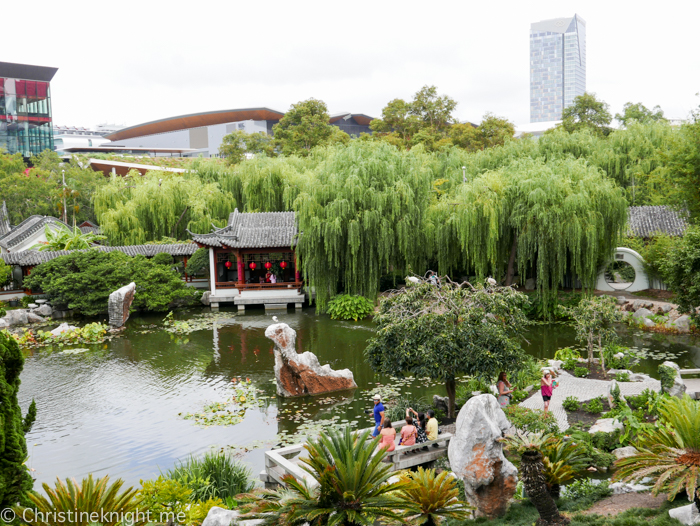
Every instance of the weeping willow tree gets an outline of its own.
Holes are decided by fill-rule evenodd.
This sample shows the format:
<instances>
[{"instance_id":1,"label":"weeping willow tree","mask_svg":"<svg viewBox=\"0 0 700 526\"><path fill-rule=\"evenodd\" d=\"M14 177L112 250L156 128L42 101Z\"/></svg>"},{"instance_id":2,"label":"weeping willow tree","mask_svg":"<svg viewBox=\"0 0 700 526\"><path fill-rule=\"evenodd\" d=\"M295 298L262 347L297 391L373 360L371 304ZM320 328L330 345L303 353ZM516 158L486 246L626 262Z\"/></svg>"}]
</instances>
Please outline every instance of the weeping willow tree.
<instances>
[{"instance_id":1,"label":"weeping willow tree","mask_svg":"<svg viewBox=\"0 0 700 526\"><path fill-rule=\"evenodd\" d=\"M135 172L126 177L112 176L108 184L98 190L94 198L94 205L97 218L103 232L113 245L137 244L169 237L180 239L188 239L186 229L197 232L208 232L213 225L224 226L231 211L235 208L236 202L230 193L222 192L216 182L205 183L195 174L178 174L154 171L142 176Z\"/></svg>"},{"instance_id":2,"label":"weeping willow tree","mask_svg":"<svg viewBox=\"0 0 700 526\"><path fill-rule=\"evenodd\" d=\"M296 249L307 283L315 288L317 305L323 310L328 300L340 289L348 293L374 297L379 289L380 276L390 270L405 271L408 267L425 269L427 258L433 247L425 227L424 216L430 201L432 173L427 167L428 157L420 146L407 153L383 143L358 142L347 147L330 147L317 154L314 181L300 191L294 202L300 234Z\"/></svg>"},{"instance_id":3,"label":"weeping willow tree","mask_svg":"<svg viewBox=\"0 0 700 526\"><path fill-rule=\"evenodd\" d=\"M462 269L473 272L480 277L490 275L510 285L516 268L521 278L531 273L536 275L537 290L546 306L569 272L578 277L587 289L594 285L600 263L612 253L627 221L627 206L622 189L598 170L582 160L567 158L548 162L538 159L522 159L500 169L482 174L457 187L454 195L433 205L430 210L430 220L435 226L439 269L442 274Z\"/></svg>"}]
</instances>

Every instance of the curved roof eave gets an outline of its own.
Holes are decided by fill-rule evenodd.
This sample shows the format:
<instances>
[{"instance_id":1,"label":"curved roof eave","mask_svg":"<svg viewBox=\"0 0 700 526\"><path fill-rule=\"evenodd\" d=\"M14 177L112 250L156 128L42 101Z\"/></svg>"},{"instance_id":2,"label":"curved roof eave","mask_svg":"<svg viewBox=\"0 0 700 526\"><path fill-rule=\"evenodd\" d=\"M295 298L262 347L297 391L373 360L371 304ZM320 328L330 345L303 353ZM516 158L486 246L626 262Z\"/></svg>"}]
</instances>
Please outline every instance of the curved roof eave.
<instances>
[{"instance_id":1,"label":"curved roof eave","mask_svg":"<svg viewBox=\"0 0 700 526\"><path fill-rule=\"evenodd\" d=\"M285 113L272 109L263 107L261 108L254 108L212 111L178 116L147 122L119 130L106 136L110 141L115 141L150 135L231 122L247 120L280 120Z\"/></svg>"}]
</instances>

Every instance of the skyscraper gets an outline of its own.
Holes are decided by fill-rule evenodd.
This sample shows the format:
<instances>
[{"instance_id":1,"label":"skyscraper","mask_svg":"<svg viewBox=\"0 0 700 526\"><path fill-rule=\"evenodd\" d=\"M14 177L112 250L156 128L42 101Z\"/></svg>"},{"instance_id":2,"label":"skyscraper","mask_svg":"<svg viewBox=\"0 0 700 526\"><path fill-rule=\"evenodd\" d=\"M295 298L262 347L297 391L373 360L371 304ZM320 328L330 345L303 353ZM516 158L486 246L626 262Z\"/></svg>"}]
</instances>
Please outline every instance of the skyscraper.
<instances>
[{"instance_id":1,"label":"skyscraper","mask_svg":"<svg viewBox=\"0 0 700 526\"><path fill-rule=\"evenodd\" d=\"M563 109L572 105L575 97L584 94L586 87L586 23L581 17L575 15L569 18L559 18L532 23L530 31L530 122L556 121L561 119Z\"/></svg>"}]
</instances>

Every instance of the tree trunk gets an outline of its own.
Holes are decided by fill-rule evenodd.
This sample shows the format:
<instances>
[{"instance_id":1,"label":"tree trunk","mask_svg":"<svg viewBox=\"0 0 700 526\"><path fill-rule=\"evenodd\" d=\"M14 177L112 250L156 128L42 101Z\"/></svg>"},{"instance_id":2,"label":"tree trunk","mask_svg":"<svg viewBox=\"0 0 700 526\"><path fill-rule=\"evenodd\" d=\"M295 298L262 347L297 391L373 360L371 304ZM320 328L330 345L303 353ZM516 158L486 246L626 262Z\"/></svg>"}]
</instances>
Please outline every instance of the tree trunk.
<instances>
[{"instance_id":1,"label":"tree trunk","mask_svg":"<svg viewBox=\"0 0 700 526\"><path fill-rule=\"evenodd\" d=\"M446 389L448 397L448 418L456 418L455 411L456 389L456 383L454 379L446 380Z\"/></svg>"},{"instance_id":2,"label":"tree trunk","mask_svg":"<svg viewBox=\"0 0 700 526\"><path fill-rule=\"evenodd\" d=\"M553 499L559 499L561 491L561 487L560 484L551 484L553 485L549 488L549 492Z\"/></svg>"},{"instance_id":3,"label":"tree trunk","mask_svg":"<svg viewBox=\"0 0 700 526\"><path fill-rule=\"evenodd\" d=\"M547 489L544 474L544 468L541 452L534 450L528 450L523 453L521 461L521 473L524 486L528 496L540 515L540 519L537 523L548 526L568 524L569 520L560 515L555 502Z\"/></svg>"},{"instance_id":4,"label":"tree trunk","mask_svg":"<svg viewBox=\"0 0 700 526\"><path fill-rule=\"evenodd\" d=\"M694 498L693 500L698 511L700 511L700 489L697 489L695 493Z\"/></svg>"},{"instance_id":5,"label":"tree trunk","mask_svg":"<svg viewBox=\"0 0 700 526\"><path fill-rule=\"evenodd\" d=\"M512 284L515 270L514 267L516 254L517 244L517 236L514 235L512 246L508 263L505 284L505 286L509 286Z\"/></svg>"}]
</instances>

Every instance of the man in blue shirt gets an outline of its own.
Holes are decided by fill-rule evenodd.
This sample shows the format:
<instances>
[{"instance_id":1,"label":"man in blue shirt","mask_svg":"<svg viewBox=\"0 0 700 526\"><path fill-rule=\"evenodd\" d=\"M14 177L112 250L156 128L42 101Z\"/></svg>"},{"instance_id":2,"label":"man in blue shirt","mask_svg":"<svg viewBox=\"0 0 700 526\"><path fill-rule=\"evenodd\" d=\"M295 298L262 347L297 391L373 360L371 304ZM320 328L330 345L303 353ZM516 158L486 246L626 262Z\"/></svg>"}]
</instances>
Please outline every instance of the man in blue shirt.
<instances>
[{"instance_id":1,"label":"man in blue shirt","mask_svg":"<svg viewBox=\"0 0 700 526\"><path fill-rule=\"evenodd\" d=\"M374 409L373 409L375 424L375 428L373 429L372 436L375 437L379 435L384 423L384 414L385 408L381 402L381 398L379 394L374 395Z\"/></svg>"}]
</instances>

